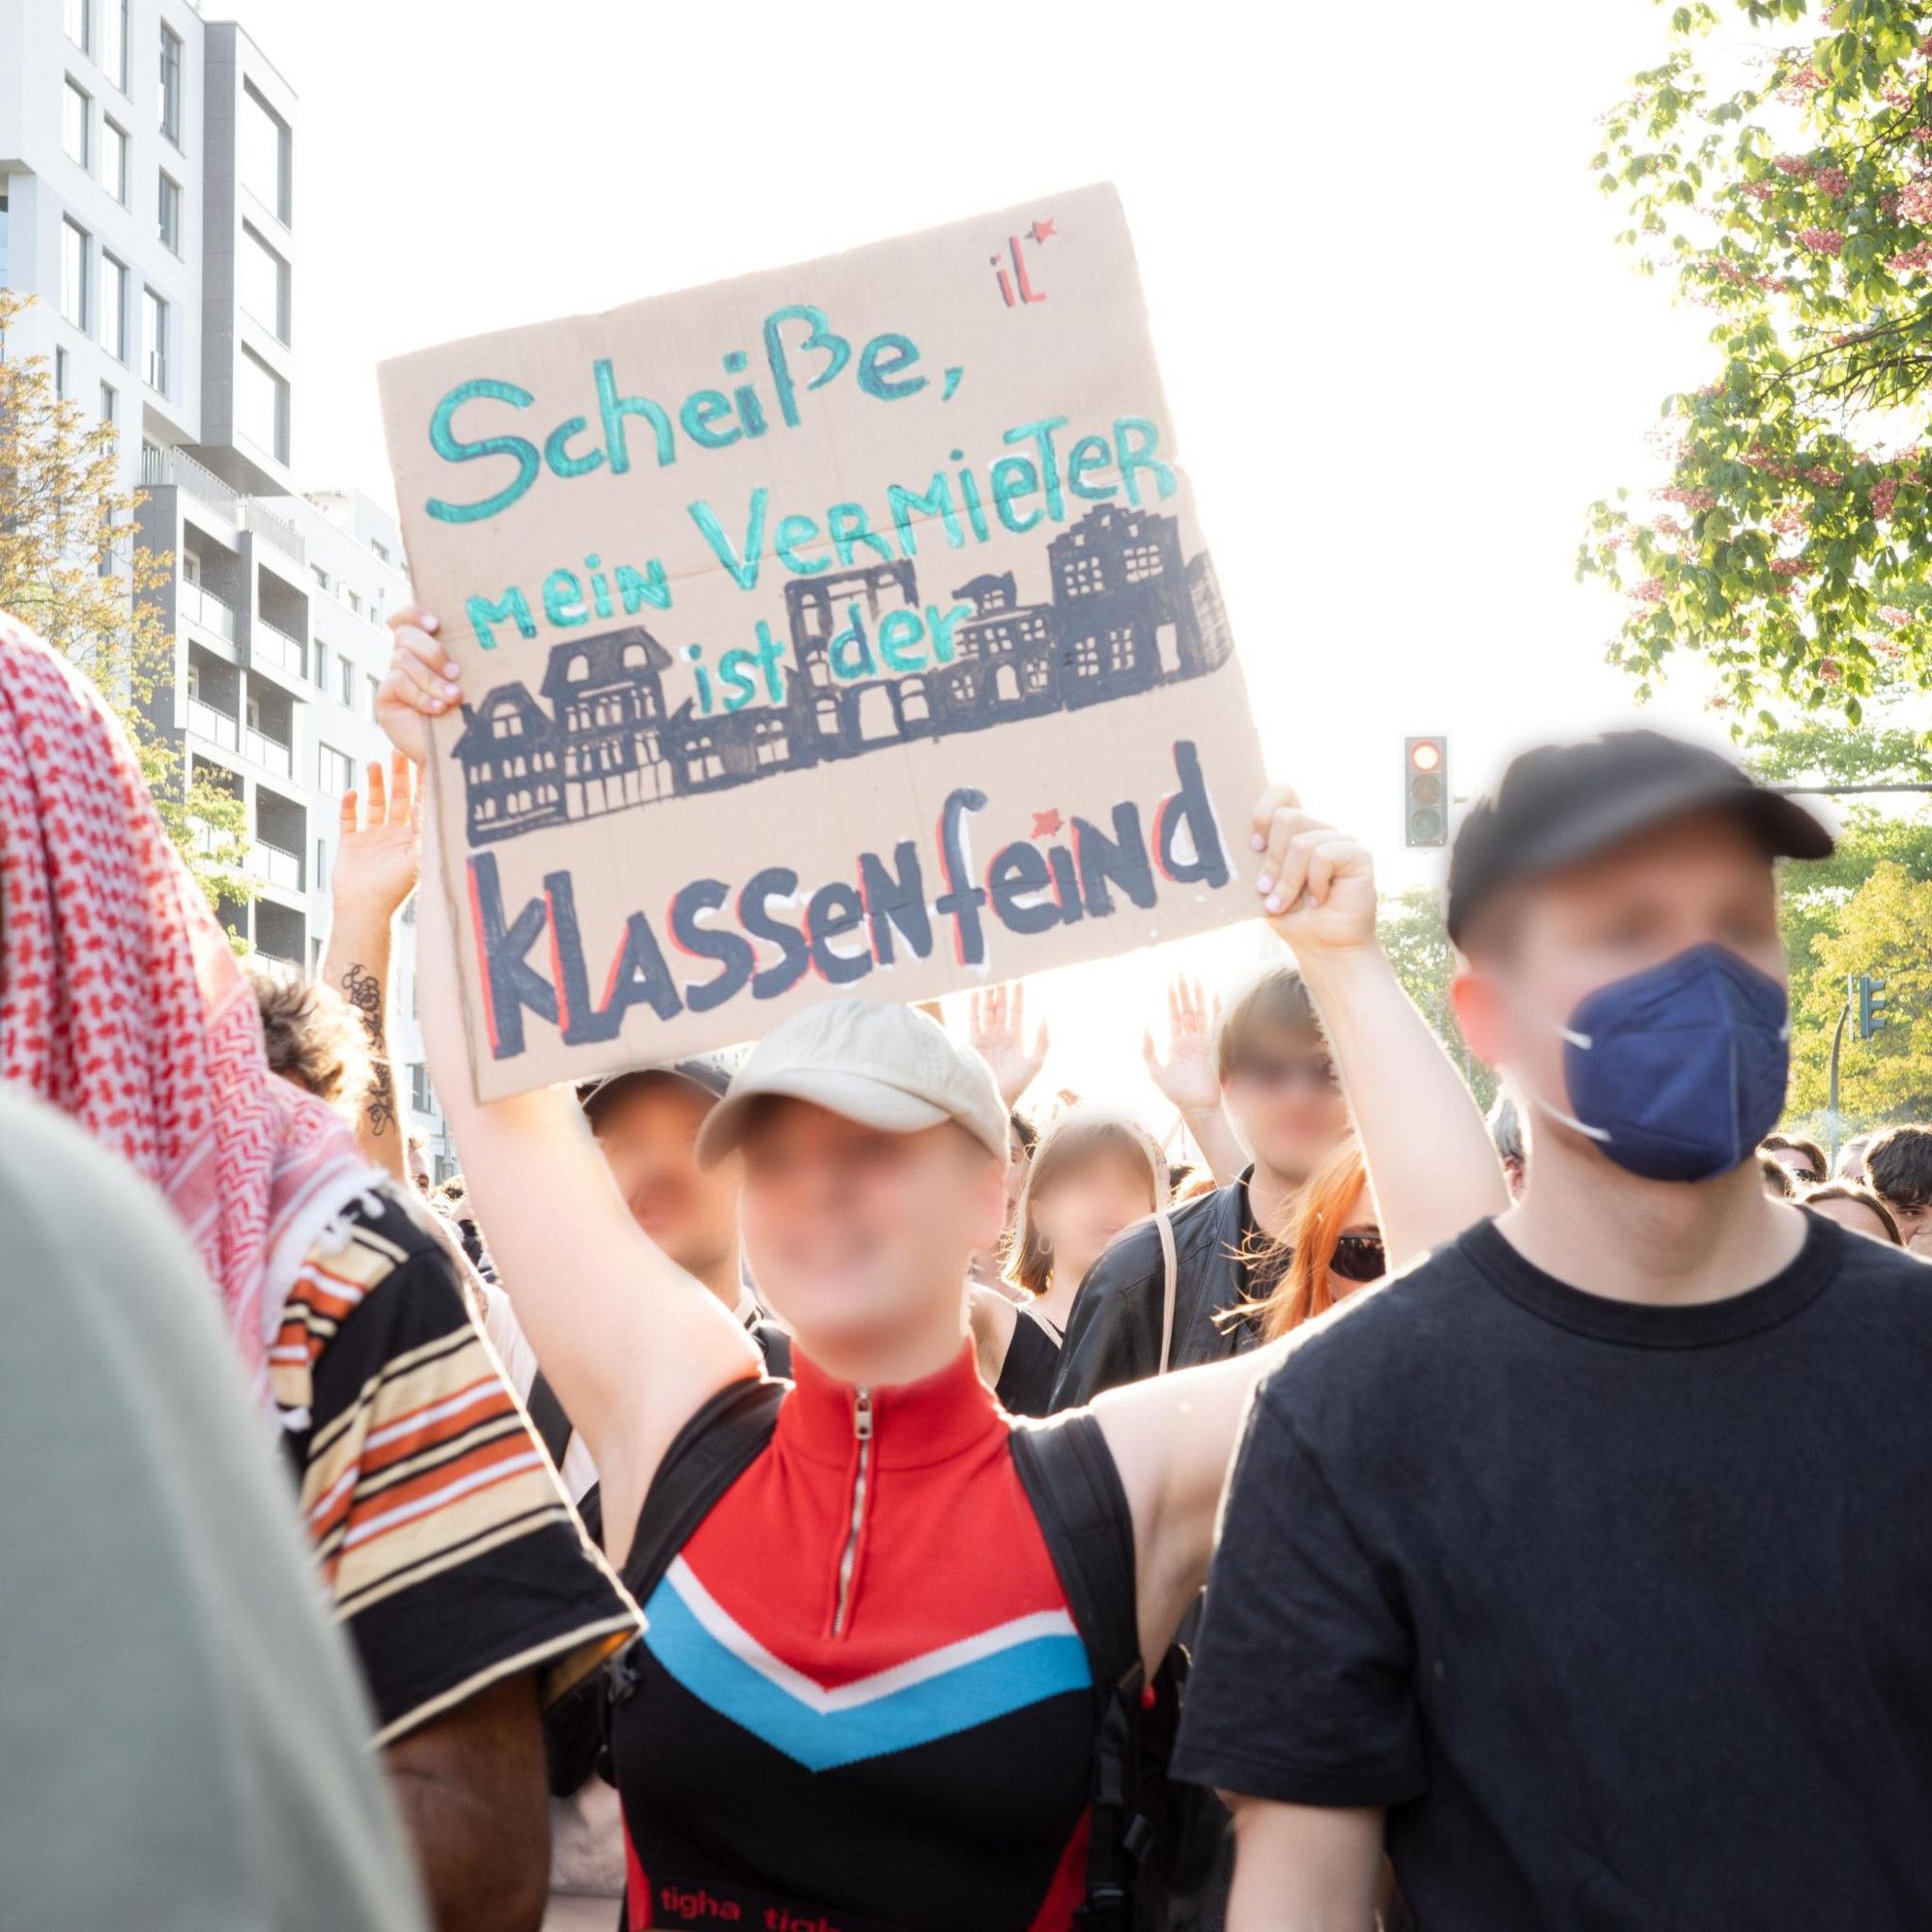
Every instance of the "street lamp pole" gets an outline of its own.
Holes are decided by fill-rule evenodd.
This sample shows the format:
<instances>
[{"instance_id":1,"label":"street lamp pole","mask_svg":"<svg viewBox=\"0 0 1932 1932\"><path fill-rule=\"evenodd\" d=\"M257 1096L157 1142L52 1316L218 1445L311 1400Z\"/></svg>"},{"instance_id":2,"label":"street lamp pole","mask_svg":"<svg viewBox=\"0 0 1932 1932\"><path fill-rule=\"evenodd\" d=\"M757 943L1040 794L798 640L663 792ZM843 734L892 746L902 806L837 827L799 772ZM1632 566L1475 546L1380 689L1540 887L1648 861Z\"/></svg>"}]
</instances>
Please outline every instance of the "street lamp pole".
<instances>
[{"instance_id":1,"label":"street lamp pole","mask_svg":"<svg viewBox=\"0 0 1932 1932\"><path fill-rule=\"evenodd\" d=\"M1828 1118L1830 1146L1829 1152L1829 1170L1835 1174L1841 1126L1839 1109L1839 1082L1840 1053L1844 1032L1852 1009L1849 997L1842 1007L1834 1031L1830 1059Z\"/></svg>"}]
</instances>

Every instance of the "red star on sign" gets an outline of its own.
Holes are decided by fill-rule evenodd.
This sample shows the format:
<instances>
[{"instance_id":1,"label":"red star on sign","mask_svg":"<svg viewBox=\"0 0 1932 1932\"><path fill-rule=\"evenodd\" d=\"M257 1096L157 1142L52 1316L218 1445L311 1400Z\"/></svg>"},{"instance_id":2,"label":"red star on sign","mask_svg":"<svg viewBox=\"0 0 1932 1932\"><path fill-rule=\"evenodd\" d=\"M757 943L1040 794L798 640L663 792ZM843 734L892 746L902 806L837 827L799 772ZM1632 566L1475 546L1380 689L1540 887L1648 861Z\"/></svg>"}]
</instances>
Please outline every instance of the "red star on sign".
<instances>
[{"instance_id":1,"label":"red star on sign","mask_svg":"<svg viewBox=\"0 0 1932 1932\"><path fill-rule=\"evenodd\" d=\"M1056 809L1034 813L1032 837L1036 838L1050 837L1062 830L1063 820Z\"/></svg>"},{"instance_id":2,"label":"red star on sign","mask_svg":"<svg viewBox=\"0 0 1932 1932\"><path fill-rule=\"evenodd\" d=\"M1055 224L1051 219L1043 220L1037 219L1029 232L1032 239L1037 245L1055 235Z\"/></svg>"}]
</instances>

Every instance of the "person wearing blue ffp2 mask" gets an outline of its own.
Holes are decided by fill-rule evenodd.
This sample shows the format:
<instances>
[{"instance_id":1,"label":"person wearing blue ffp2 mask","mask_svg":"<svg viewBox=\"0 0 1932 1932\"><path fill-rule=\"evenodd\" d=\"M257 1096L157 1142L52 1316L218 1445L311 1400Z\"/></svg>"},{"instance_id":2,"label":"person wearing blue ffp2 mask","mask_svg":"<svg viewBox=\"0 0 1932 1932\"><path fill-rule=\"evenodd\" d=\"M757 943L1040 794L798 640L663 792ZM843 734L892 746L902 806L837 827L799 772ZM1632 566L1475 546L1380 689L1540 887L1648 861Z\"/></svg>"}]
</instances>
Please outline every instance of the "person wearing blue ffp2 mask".
<instances>
[{"instance_id":1,"label":"person wearing blue ffp2 mask","mask_svg":"<svg viewBox=\"0 0 1932 1932\"><path fill-rule=\"evenodd\" d=\"M1505 1072L1527 1132L1525 1188L1516 1206L1351 1301L1260 1385L1231 1484L1173 1770L1230 1798L1237 1855L1230 1928L1302 1922L1368 1932L1383 1849L1415 1918L1426 1925L1750 1926L1753 1932L1932 1925L1932 1754L1898 1743L1932 1736L1932 1541L1920 1532L1932 1481L1932 1302L1922 1264L1765 1192L1752 1152L1783 1106L1790 1025L1774 862L1830 852L1825 825L1711 752L1647 731L1527 753L1463 819L1452 857L1447 924L1463 957L1453 998L1470 1050Z\"/></svg>"}]
</instances>

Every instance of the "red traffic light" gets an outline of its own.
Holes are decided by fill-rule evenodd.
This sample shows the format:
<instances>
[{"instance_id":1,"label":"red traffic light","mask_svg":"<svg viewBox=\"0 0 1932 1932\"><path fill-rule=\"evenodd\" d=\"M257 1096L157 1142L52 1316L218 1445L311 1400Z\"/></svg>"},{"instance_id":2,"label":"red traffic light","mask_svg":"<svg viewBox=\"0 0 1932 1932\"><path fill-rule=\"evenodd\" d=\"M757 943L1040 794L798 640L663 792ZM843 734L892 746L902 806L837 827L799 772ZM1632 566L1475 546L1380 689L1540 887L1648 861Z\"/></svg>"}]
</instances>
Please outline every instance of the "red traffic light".
<instances>
[{"instance_id":1,"label":"red traffic light","mask_svg":"<svg viewBox=\"0 0 1932 1932\"><path fill-rule=\"evenodd\" d=\"M1439 769L1442 761L1442 747L1437 741L1431 739L1420 739L1411 742L1409 753L1409 763L1416 772L1433 773Z\"/></svg>"},{"instance_id":2,"label":"red traffic light","mask_svg":"<svg viewBox=\"0 0 1932 1932\"><path fill-rule=\"evenodd\" d=\"M1410 737L1405 739L1404 843L1411 848L1446 846L1449 831L1449 802L1446 738L1437 735Z\"/></svg>"}]
</instances>

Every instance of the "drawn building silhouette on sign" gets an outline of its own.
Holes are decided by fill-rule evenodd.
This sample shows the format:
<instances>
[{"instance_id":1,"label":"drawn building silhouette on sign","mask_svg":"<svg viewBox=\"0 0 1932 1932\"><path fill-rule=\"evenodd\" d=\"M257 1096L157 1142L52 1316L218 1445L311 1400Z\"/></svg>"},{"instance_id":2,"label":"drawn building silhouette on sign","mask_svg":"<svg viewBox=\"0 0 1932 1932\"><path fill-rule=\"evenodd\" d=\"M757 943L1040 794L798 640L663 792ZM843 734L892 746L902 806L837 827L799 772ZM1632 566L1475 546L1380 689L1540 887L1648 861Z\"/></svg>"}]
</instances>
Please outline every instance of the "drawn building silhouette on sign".
<instances>
[{"instance_id":1,"label":"drawn building silhouette on sign","mask_svg":"<svg viewBox=\"0 0 1932 1932\"><path fill-rule=\"evenodd\" d=\"M914 561L878 562L785 583L790 650L782 702L700 714L693 698L667 714L662 680L673 657L641 624L569 639L551 649L538 701L521 681L499 685L464 712L465 724L452 753L464 764L469 841L481 844L671 797L703 793L910 741L985 729L1009 720L1085 708L1214 671L1231 658L1234 644L1208 554L1184 558L1175 517L1103 504L1057 533L1046 546L1051 602L1022 605L1013 572L982 573L952 589L954 604L971 610L953 624L948 662L925 644L923 669L846 680L835 674L833 649L857 616L870 640L893 611L921 611Z\"/></svg>"}]
</instances>

